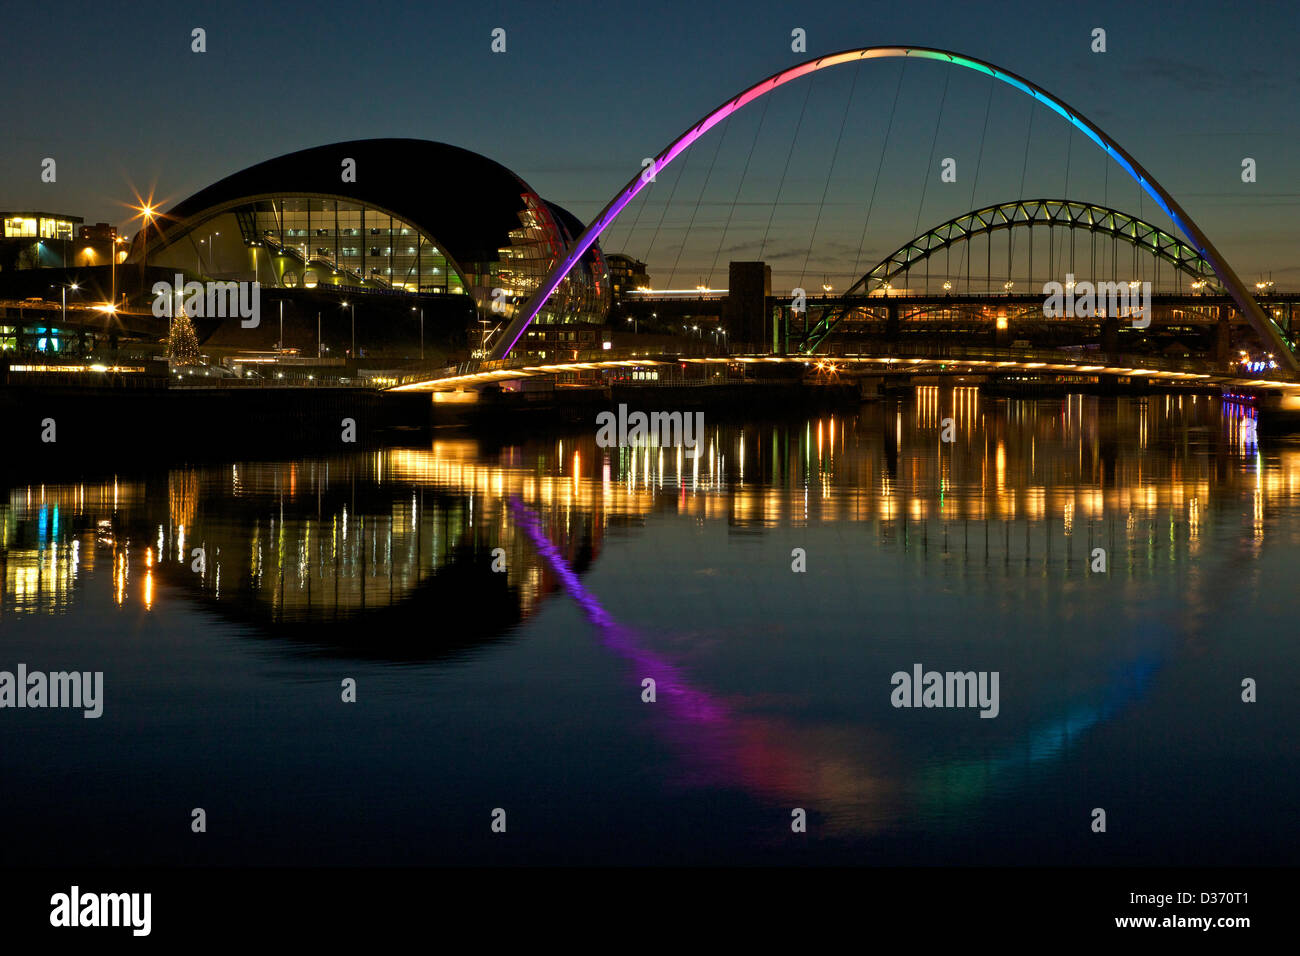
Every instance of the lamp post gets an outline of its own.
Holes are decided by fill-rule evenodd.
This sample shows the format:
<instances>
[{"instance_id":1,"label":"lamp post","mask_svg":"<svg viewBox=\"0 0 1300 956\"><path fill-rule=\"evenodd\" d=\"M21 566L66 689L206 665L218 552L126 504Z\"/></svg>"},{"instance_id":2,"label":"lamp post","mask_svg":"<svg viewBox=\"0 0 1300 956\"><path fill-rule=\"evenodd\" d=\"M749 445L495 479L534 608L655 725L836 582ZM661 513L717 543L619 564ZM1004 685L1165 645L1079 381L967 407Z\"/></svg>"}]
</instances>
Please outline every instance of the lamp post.
<instances>
[{"instance_id":1,"label":"lamp post","mask_svg":"<svg viewBox=\"0 0 1300 956\"><path fill-rule=\"evenodd\" d=\"M116 294L116 273L117 247L124 239L114 236L110 249L111 277L111 290L112 302L115 306L117 301Z\"/></svg>"},{"instance_id":2,"label":"lamp post","mask_svg":"<svg viewBox=\"0 0 1300 956\"><path fill-rule=\"evenodd\" d=\"M179 306L183 311L182 301L184 294L184 288L175 291L171 299L171 315L169 323L169 327L167 349L167 354L169 365L174 357L172 353L176 320Z\"/></svg>"},{"instance_id":3,"label":"lamp post","mask_svg":"<svg viewBox=\"0 0 1300 956\"><path fill-rule=\"evenodd\" d=\"M133 207L139 209L142 220L141 236L142 240L142 255L140 275L142 288L147 280L148 229L154 220L154 207L147 202L138 207Z\"/></svg>"},{"instance_id":4,"label":"lamp post","mask_svg":"<svg viewBox=\"0 0 1300 956\"><path fill-rule=\"evenodd\" d=\"M356 359L355 324L355 310L353 306L351 310L351 349L349 353L350 357L354 360ZM349 301L342 301L342 306L345 310L349 308Z\"/></svg>"},{"instance_id":5,"label":"lamp post","mask_svg":"<svg viewBox=\"0 0 1300 956\"><path fill-rule=\"evenodd\" d=\"M318 342L317 353L318 361L321 357L321 314L318 310Z\"/></svg>"},{"instance_id":6,"label":"lamp post","mask_svg":"<svg viewBox=\"0 0 1300 956\"><path fill-rule=\"evenodd\" d=\"M213 241L215 237L220 235L219 231L209 234L207 239L208 255L208 263L209 271L215 274L215 245Z\"/></svg>"},{"instance_id":7,"label":"lamp post","mask_svg":"<svg viewBox=\"0 0 1300 956\"><path fill-rule=\"evenodd\" d=\"M149 225L153 222L154 216L154 211L152 207L148 205L144 205L141 209L143 220L143 226L142 230L143 234L142 271L147 273L147 251L148 237L147 233Z\"/></svg>"}]
</instances>

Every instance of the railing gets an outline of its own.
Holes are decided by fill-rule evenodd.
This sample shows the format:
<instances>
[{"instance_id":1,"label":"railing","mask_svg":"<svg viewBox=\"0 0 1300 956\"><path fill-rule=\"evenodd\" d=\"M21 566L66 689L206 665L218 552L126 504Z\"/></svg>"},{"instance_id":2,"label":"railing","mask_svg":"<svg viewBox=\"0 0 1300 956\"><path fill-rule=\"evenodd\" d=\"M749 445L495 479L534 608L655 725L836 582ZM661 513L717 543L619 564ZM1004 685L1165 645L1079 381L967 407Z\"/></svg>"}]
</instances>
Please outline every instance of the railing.
<instances>
[{"instance_id":1,"label":"railing","mask_svg":"<svg viewBox=\"0 0 1300 956\"><path fill-rule=\"evenodd\" d=\"M1040 363L1048 365L1074 365L1094 372L1099 368L1116 368L1172 372L1219 377L1234 377L1278 381L1293 381L1280 368L1256 372L1224 367L1194 359L1173 359L1167 357L1127 353L1111 354L1098 350L1083 353L1054 349L1015 348L995 349L938 344L922 345L902 345L898 343L887 343L868 353L842 352L822 359L865 357L878 358L897 357L901 363L909 358L952 359L956 364L967 360L988 362L1011 361L1022 363Z\"/></svg>"},{"instance_id":2,"label":"railing","mask_svg":"<svg viewBox=\"0 0 1300 956\"><path fill-rule=\"evenodd\" d=\"M1143 370L1213 376L1290 381L1280 370L1255 372L1219 367L1196 360L1124 353L1114 354L1092 351L1033 348L990 348L937 343L925 344L896 343L882 343L866 352L837 351L835 355L805 356L799 355L773 356L769 354L710 356L730 364L749 364L774 358L786 363L813 366L821 362L843 359L894 359L892 364L905 366L912 360L992 363L1013 362L1021 366L1017 371L1035 371L1022 367L1028 363L1059 367L1043 370L1048 373L1069 374L1069 367L1077 367L1080 374L1095 374L1105 368L1130 370L1130 374ZM398 385L408 385L492 371L510 371L531 367L619 361L643 362L647 368L684 361L698 366L699 356L631 356L622 350L579 353L576 359L556 361L511 358L497 362L469 361L453 366L409 372L399 377ZM673 377L658 380L669 385L696 381L706 385L710 379L690 380ZM638 384L653 384L655 380L638 380ZM872 366L862 362L861 370L870 370ZM974 371L998 371L976 367Z\"/></svg>"},{"instance_id":3,"label":"railing","mask_svg":"<svg viewBox=\"0 0 1300 956\"><path fill-rule=\"evenodd\" d=\"M377 386L358 378L352 377L345 380L338 378L309 378L297 376L284 379L268 378L206 377L173 374L168 381L168 388L173 389L195 390L212 389L275 389L332 388L368 390L376 390Z\"/></svg>"}]
</instances>

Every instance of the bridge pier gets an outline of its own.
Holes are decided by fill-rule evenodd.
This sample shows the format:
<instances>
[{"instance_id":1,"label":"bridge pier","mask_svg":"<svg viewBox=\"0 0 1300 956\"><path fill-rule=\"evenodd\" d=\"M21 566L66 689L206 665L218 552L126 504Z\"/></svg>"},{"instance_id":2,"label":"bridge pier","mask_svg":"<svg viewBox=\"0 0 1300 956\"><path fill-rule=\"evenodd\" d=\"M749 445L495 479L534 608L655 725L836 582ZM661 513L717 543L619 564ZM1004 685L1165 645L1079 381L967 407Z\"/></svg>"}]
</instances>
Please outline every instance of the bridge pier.
<instances>
[{"instance_id":1,"label":"bridge pier","mask_svg":"<svg viewBox=\"0 0 1300 956\"><path fill-rule=\"evenodd\" d=\"M1300 431L1300 388L1294 391L1269 390L1257 396L1256 403L1258 414L1258 429L1263 432L1288 434Z\"/></svg>"},{"instance_id":2,"label":"bridge pier","mask_svg":"<svg viewBox=\"0 0 1300 956\"><path fill-rule=\"evenodd\" d=\"M1101 336L1102 351L1108 356L1108 360L1113 363L1118 361L1119 351L1118 333L1119 329L1119 319L1115 316L1108 316L1102 321Z\"/></svg>"},{"instance_id":3,"label":"bridge pier","mask_svg":"<svg viewBox=\"0 0 1300 956\"><path fill-rule=\"evenodd\" d=\"M772 327L771 354L775 356L785 356L788 352L790 317L790 307L786 305L779 305L772 311Z\"/></svg>"},{"instance_id":4,"label":"bridge pier","mask_svg":"<svg viewBox=\"0 0 1300 956\"><path fill-rule=\"evenodd\" d=\"M1218 310L1218 317L1215 330L1214 341L1214 361L1222 369L1226 369L1232 360L1232 338L1230 316L1232 310L1226 306L1220 306Z\"/></svg>"}]
</instances>

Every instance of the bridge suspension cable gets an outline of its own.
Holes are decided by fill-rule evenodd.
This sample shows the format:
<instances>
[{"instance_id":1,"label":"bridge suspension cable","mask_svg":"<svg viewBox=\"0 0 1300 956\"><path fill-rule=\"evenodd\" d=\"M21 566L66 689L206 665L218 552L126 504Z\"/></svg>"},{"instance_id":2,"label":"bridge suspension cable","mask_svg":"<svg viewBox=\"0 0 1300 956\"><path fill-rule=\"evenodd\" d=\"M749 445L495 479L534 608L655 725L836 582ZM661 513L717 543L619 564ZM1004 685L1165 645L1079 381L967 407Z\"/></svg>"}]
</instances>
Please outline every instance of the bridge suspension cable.
<instances>
[{"instance_id":1,"label":"bridge suspension cable","mask_svg":"<svg viewBox=\"0 0 1300 956\"><path fill-rule=\"evenodd\" d=\"M854 266L854 273L858 274L861 266L861 262L880 179L896 114L903 81L906 71L907 63L905 59L900 68L898 82L892 103L889 120L886 127L886 132L877 166L870 198L868 203L856 259Z\"/></svg>"},{"instance_id":2,"label":"bridge suspension cable","mask_svg":"<svg viewBox=\"0 0 1300 956\"><path fill-rule=\"evenodd\" d=\"M810 258L820 224L830 186L857 86L857 82L860 71L854 71L849 93L833 150L830 166L828 170L808 247L800 274L799 285L803 287Z\"/></svg>"},{"instance_id":3,"label":"bridge suspension cable","mask_svg":"<svg viewBox=\"0 0 1300 956\"><path fill-rule=\"evenodd\" d=\"M736 194L733 199L728 212L727 218L719 238L719 242L710 271L710 277L716 272L717 266L734 214L737 203L751 164L755 150L760 139L770 100L765 100L754 140L747 155Z\"/></svg>"}]
</instances>

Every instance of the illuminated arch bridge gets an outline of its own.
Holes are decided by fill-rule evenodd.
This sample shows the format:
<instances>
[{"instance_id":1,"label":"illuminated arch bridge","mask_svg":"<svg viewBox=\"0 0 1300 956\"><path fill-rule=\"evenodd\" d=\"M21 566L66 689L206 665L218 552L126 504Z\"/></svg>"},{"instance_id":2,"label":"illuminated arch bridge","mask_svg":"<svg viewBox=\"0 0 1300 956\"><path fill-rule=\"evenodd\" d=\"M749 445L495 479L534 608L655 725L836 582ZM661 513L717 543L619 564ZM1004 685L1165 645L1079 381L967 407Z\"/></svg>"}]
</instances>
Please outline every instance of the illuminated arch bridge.
<instances>
[{"instance_id":1,"label":"illuminated arch bridge","mask_svg":"<svg viewBox=\"0 0 1300 956\"><path fill-rule=\"evenodd\" d=\"M1278 325L1262 310L1258 302L1215 247L1170 194L1122 147L1076 110L1029 81L984 61L936 48L886 46L851 49L810 60L772 75L722 103L686 130L656 156L650 169L658 174L713 127L748 104L787 83L834 66L875 59L914 58L935 61L985 74L1022 92L1060 116L1094 142L1131 177L1172 221L1198 257L1204 260L1245 317L1288 373L1300 373L1300 364ZM596 240L642 190L655 179L639 168L624 188L617 193L576 240L535 291L519 308L488 356L494 360L504 360L551 296Z\"/></svg>"},{"instance_id":2,"label":"illuminated arch bridge","mask_svg":"<svg viewBox=\"0 0 1300 956\"><path fill-rule=\"evenodd\" d=\"M1093 204L1053 199L1039 199L1008 202L975 210L950 220L915 238L888 256L853 285L845 295L870 293L882 289L899 275L907 273L917 264L956 244L999 231L1040 226L1086 230L1096 235L1123 241L1169 264L1177 271L1217 287L1217 276L1211 263L1192 246L1154 225L1115 209Z\"/></svg>"},{"instance_id":3,"label":"illuminated arch bridge","mask_svg":"<svg viewBox=\"0 0 1300 956\"><path fill-rule=\"evenodd\" d=\"M813 353L863 297L889 290L894 280L943 252L982 236L990 237L997 232L1040 227L1087 231L1090 235L1121 242L1170 265L1176 275L1187 275L1196 287L1222 293L1213 265L1193 246L1157 226L1120 211L1100 205L1061 199L1035 199L1007 202L981 208L946 221L898 248L855 282L843 295L838 306L828 308L807 332L800 350ZM1091 265L1079 264L1086 277L1097 277L1094 243ZM1048 273L1060 267L1049 262ZM1029 263L1032 281L1032 242ZM979 279L986 281L992 277L980 274ZM972 255L966 257L968 270Z\"/></svg>"}]
</instances>

